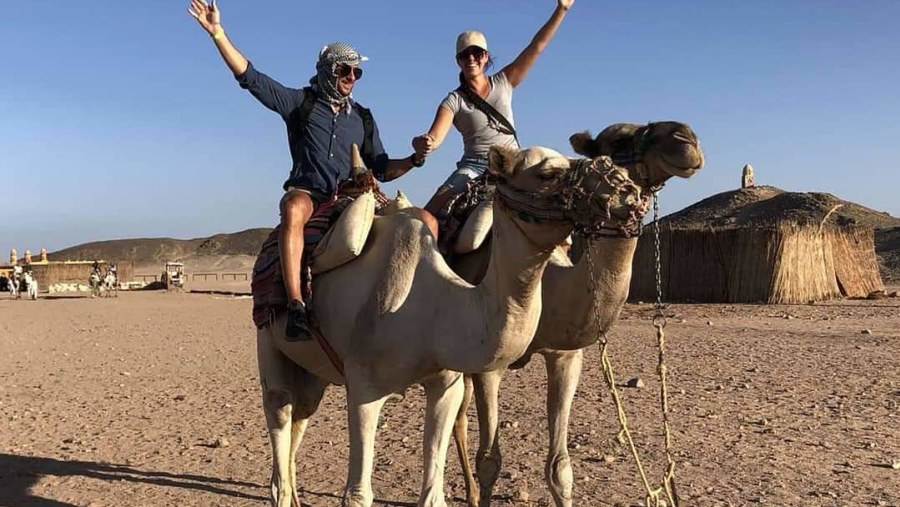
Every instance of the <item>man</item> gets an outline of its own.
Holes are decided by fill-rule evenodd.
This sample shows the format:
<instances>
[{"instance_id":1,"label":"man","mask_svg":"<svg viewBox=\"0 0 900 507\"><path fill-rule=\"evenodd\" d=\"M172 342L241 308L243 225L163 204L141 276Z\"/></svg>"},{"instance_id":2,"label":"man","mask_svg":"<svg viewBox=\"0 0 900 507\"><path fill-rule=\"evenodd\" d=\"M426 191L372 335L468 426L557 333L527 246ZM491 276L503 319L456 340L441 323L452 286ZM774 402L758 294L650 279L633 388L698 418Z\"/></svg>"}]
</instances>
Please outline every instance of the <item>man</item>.
<instances>
[{"instance_id":1,"label":"man","mask_svg":"<svg viewBox=\"0 0 900 507\"><path fill-rule=\"evenodd\" d=\"M243 54L232 44L222 27L220 13L215 0L209 5L203 0L192 0L189 12L212 39L224 61L240 84L268 108L278 113L286 123L293 165L290 176L283 186L285 193L280 202L281 223L279 239L281 261L286 291L289 301L286 335L289 340L311 340L305 306L300 291L300 267L304 244L303 229L317 206L328 200L335 194L338 184L349 177L351 165L351 144L362 146L363 160L379 181L390 181L424 164L425 153L416 153L404 159L390 159L384 150L372 114L353 100L352 91L363 73L360 64L367 60L349 45L341 43L330 44L321 49L316 66L317 74L310 81L310 86L303 89L288 88L256 70ZM436 223L426 221L430 229L436 229Z\"/></svg>"}]
</instances>

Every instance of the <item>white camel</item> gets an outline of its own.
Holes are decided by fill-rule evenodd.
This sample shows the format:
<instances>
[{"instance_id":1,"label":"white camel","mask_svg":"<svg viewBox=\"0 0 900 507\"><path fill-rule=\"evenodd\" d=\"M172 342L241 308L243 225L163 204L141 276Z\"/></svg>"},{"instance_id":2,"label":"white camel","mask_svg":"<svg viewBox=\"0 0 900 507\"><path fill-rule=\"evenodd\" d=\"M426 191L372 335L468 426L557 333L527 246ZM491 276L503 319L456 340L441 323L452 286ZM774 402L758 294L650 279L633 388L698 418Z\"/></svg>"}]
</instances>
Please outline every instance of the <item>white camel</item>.
<instances>
[{"instance_id":1,"label":"white camel","mask_svg":"<svg viewBox=\"0 0 900 507\"><path fill-rule=\"evenodd\" d=\"M19 281L17 273L12 273L9 278L9 283L10 299L17 299L19 296Z\"/></svg>"},{"instance_id":2,"label":"white camel","mask_svg":"<svg viewBox=\"0 0 900 507\"><path fill-rule=\"evenodd\" d=\"M102 281L102 286L104 290L106 298L113 295L118 296L118 284L116 275L113 271L108 271Z\"/></svg>"},{"instance_id":3,"label":"white camel","mask_svg":"<svg viewBox=\"0 0 900 507\"><path fill-rule=\"evenodd\" d=\"M26 271L23 276L23 281L25 286L26 294L26 298L33 300L37 300L38 288L38 282L34 277L31 271Z\"/></svg>"},{"instance_id":4,"label":"white camel","mask_svg":"<svg viewBox=\"0 0 900 507\"><path fill-rule=\"evenodd\" d=\"M101 290L102 280L99 271L95 270L90 273L89 279L89 286L91 294L91 298L95 298L101 296Z\"/></svg>"},{"instance_id":5,"label":"white camel","mask_svg":"<svg viewBox=\"0 0 900 507\"><path fill-rule=\"evenodd\" d=\"M439 255L433 239L414 209L376 218L362 255L338 268L316 276L311 307L320 331L343 362L344 378L329 378L312 375L315 341L287 342L284 335L285 316L283 312L258 331L258 359L264 406L274 458L271 485L272 504L278 507L300 506L296 486L296 455L309 419L316 410L328 384L346 382L350 454L343 506L368 507L374 502L371 481L377 423L382 406L391 394L402 393L411 383L424 383L427 403L424 442L424 470L418 506L445 507L443 475L450 435L463 393L461 372L480 372L505 367L524 353L537 326L541 308L541 276L553 251L572 231L571 219L617 226L634 222L638 190L621 169L613 167L608 158L572 160L545 148L514 150L493 147L489 153L490 170L501 179L493 207L494 225L491 259L482 283L473 286L457 276Z\"/></svg>"},{"instance_id":6,"label":"white camel","mask_svg":"<svg viewBox=\"0 0 900 507\"><path fill-rule=\"evenodd\" d=\"M514 366L523 367L533 353L544 355L548 377L547 415L550 446L545 467L545 477L556 506L572 506L573 473L567 447L567 431L572 402L580 377L583 349L596 343L615 321L628 296L637 237L619 237L603 234L590 241L576 234L574 252L582 252L573 264L567 259L555 257L544 272L542 291L545 304L538 329L524 356ZM606 155L628 170L630 178L641 188L642 196L648 198L672 176L689 178L703 166L704 158L697 137L688 125L675 122L660 122L646 125L618 124L610 126L594 139L587 133L573 135L570 140L577 153L591 157ZM493 488L500 472L498 393L505 368L474 375L473 382L466 382L467 391L455 427L454 435L467 486L467 504L472 507L489 505ZM473 478L468 460L466 409L472 398L473 387L478 409L479 445L476 455L477 485ZM485 252L477 252L453 264L462 277L475 282L488 258ZM591 279L597 283L592 290Z\"/></svg>"}]
</instances>

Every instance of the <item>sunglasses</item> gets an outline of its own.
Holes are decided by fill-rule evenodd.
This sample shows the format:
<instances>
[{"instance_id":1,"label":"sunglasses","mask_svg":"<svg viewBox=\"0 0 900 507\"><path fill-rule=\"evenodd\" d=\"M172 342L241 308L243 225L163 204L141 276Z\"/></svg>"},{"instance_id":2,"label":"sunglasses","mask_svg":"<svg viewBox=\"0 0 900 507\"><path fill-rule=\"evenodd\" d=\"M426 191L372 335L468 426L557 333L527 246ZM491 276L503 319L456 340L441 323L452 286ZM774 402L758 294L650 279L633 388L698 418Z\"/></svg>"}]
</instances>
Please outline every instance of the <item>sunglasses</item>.
<instances>
[{"instance_id":1,"label":"sunglasses","mask_svg":"<svg viewBox=\"0 0 900 507\"><path fill-rule=\"evenodd\" d=\"M463 61L467 61L470 57L474 57L475 61L481 60L487 53L484 49L472 46L466 49L456 55L457 60Z\"/></svg>"},{"instance_id":2,"label":"sunglasses","mask_svg":"<svg viewBox=\"0 0 900 507\"><path fill-rule=\"evenodd\" d=\"M358 67L353 67L347 64L342 64L336 69L337 77L343 78L349 76L352 72L356 80L358 80L362 77L363 73L362 69Z\"/></svg>"}]
</instances>

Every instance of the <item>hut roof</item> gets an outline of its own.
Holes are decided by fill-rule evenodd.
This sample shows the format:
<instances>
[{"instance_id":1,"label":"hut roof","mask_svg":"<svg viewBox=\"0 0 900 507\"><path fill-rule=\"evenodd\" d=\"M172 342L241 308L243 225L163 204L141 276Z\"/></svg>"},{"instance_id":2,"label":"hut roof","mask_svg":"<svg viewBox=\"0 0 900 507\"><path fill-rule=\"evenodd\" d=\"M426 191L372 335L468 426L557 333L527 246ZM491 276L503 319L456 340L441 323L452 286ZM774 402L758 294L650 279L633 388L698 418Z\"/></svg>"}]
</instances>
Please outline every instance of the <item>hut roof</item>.
<instances>
[{"instance_id":1,"label":"hut roof","mask_svg":"<svg viewBox=\"0 0 900 507\"><path fill-rule=\"evenodd\" d=\"M673 214L664 217L660 222L676 229L699 229L773 225L785 222L804 224L819 224L828 216L828 224L840 226L860 226L881 229L900 227L900 219L883 212L879 212L851 202L842 200L828 193L807 193L789 192L770 186L758 186L716 194Z\"/></svg>"}]
</instances>

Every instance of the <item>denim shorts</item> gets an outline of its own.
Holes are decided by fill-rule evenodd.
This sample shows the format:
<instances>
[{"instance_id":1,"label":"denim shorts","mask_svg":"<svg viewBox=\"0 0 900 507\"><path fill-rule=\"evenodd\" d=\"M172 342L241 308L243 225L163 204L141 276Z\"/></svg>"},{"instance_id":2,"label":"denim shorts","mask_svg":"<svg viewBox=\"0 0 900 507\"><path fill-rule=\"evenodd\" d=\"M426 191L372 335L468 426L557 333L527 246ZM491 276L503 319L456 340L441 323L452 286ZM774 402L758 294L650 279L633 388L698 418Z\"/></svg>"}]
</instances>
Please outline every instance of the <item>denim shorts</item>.
<instances>
[{"instance_id":1,"label":"denim shorts","mask_svg":"<svg viewBox=\"0 0 900 507\"><path fill-rule=\"evenodd\" d=\"M451 189L454 194L463 192L467 187L468 182L484 174L488 168L488 159L484 158L465 157L457 163L457 168L442 185L440 189Z\"/></svg>"}]
</instances>

